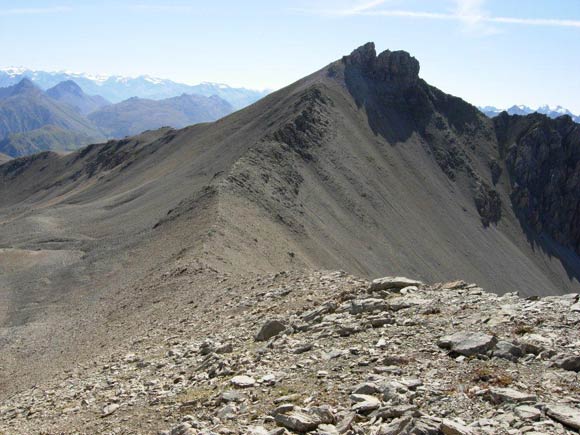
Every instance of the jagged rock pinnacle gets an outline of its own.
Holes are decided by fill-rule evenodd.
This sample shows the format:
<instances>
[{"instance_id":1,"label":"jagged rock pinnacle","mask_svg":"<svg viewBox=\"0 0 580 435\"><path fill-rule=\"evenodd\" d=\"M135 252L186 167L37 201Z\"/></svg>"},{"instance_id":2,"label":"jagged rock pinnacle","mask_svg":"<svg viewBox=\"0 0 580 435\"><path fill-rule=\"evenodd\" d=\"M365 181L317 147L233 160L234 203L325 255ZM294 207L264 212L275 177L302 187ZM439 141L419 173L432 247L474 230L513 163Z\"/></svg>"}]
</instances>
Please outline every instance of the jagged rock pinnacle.
<instances>
[{"instance_id":1,"label":"jagged rock pinnacle","mask_svg":"<svg viewBox=\"0 0 580 435\"><path fill-rule=\"evenodd\" d=\"M409 87L417 83L420 66L418 60L405 51L395 51L385 50L377 56L374 43L369 42L354 50L350 55L343 57L343 62L348 65L360 68L363 73L369 77L379 81L388 82L395 84L404 88Z\"/></svg>"}]
</instances>

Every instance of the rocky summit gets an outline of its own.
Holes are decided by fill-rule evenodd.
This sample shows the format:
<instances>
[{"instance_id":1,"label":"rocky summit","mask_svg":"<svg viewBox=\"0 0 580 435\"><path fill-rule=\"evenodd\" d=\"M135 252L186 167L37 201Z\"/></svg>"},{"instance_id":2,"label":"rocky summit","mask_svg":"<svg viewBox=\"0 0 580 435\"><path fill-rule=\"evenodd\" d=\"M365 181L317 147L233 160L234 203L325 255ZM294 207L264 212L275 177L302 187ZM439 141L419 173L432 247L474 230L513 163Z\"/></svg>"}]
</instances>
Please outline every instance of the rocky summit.
<instances>
[{"instance_id":1,"label":"rocky summit","mask_svg":"<svg viewBox=\"0 0 580 435\"><path fill-rule=\"evenodd\" d=\"M118 434L141 433L167 435L228 434L530 434L571 434L580 429L579 373L580 369L580 314L578 294L538 298L522 298L512 292L499 296L467 282L428 284L402 278L386 278L373 283L341 272L287 272L248 276L242 280L230 275L186 270L170 280L175 287L205 275L218 284L213 294L177 307L161 321L152 322L123 352L104 355L35 387L12 396L0 404L0 426L4 434ZM403 282L414 283L401 288Z\"/></svg>"}]
</instances>

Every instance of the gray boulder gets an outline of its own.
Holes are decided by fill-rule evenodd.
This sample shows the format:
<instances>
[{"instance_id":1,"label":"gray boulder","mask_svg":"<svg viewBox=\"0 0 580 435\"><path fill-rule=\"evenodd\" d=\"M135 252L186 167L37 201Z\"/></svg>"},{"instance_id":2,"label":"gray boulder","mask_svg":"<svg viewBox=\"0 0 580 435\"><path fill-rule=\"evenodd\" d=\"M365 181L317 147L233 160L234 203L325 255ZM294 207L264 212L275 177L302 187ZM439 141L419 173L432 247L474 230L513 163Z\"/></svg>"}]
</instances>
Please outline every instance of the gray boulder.
<instances>
[{"instance_id":1,"label":"gray boulder","mask_svg":"<svg viewBox=\"0 0 580 435\"><path fill-rule=\"evenodd\" d=\"M522 357L524 353L520 347L506 341L499 341L496 345L493 351L493 356L495 357L504 359L515 362L521 357Z\"/></svg>"},{"instance_id":2,"label":"gray boulder","mask_svg":"<svg viewBox=\"0 0 580 435\"><path fill-rule=\"evenodd\" d=\"M263 325L258 333L255 338L256 341L266 341L282 332L286 329L286 325L278 320L269 320Z\"/></svg>"},{"instance_id":3,"label":"gray boulder","mask_svg":"<svg viewBox=\"0 0 580 435\"><path fill-rule=\"evenodd\" d=\"M437 343L440 347L465 356L471 356L480 354L484 354L495 346L497 342L497 338L494 336L479 332L473 332L463 331L448 335L440 338Z\"/></svg>"},{"instance_id":4,"label":"gray boulder","mask_svg":"<svg viewBox=\"0 0 580 435\"><path fill-rule=\"evenodd\" d=\"M580 372L580 355L563 355L561 354L554 357L554 365L565 370L577 372Z\"/></svg>"},{"instance_id":5,"label":"gray boulder","mask_svg":"<svg viewBox=\"0 0 580 435\"><path fill-rule=\"evenodd\" d=\"M275 420L277 424L286 428L287 429L300 433L305 433L313 430L317 428L320 423L316 417L299 410L291 412L287 414L279 414L275 415Z\"/></svg>"}]
</instances>

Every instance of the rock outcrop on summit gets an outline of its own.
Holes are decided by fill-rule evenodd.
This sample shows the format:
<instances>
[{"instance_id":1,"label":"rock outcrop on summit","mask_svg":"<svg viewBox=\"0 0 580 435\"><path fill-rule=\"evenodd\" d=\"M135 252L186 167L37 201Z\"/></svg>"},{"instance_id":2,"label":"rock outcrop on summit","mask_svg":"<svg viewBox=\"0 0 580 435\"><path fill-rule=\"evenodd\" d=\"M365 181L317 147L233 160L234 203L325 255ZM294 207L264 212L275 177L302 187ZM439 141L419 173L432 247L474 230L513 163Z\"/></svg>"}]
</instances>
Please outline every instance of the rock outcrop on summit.
<instances>
[{"instance_id":1,"label":"rock outcrop on summit","mask_svg":"<svg viewBox=\"0 0 580 435\"><path fill-rule=\"evenodd\" d=\"M368 296L351 292L313 308L306 321L332 315L343 302L346 308L331 333L347 337L363 330L407 321L394 314L415 302L404 299L386 300L399 276L413 277L405 293L425 299L424 284L464 279L497 294L519 292L522 297L575 294L579 291L580 261L578 250L578 126L565 119L552 120L542 116L488 118L467 102L436 89L419 77L419 62L406 52L387 51L377 55L373 44L367 44L351 54L237 112L217 121L179 129L164 128L87 147L66 156L48 152L9 161L0 166L0 399L70 368L90 364L102 349L125 351L144 333L161 327L172 314L190 306L212 328L236 321L237 307L226 317L214 317L213 307L201 307L205 295L221 289L219 304L227 302L248 275L261 276L285 270L343 270L369 279L387 275ZM427 415L382 409L385 402L365 388L354 394L352 405L365 416L380 409L383 417L397 415L399 426L447 427L447 433L462 422L424 419L437 413L427 406ZM496 339L465 334L466 343L436 351L452 353L474 347L483 360L496 350L510 360L541 353L515 342L514 333L505 331ZM269 373L252 373L244 356L235 370L221 360L228 343L203 346L207 353L196 367L221 376L247 375L255 381L249 388L272 382ZM292 335L293 323L262 306L250 337L253 347ZM295 408L281 408L271 418L297 425L319 417L327 412L303 403ZM437 339L460 332L493 335L494 312L484 319L471 319L466 326L442 329ZM109 416L123 415L126 397L98 393L100 411ZM313 336L289 344L296 356L309 351ZM285 288L271 287L261 297L284 297ZM157 392L169 391L150 378L142 388ZM489 395L500 400L515 400L511 392L501 390ZM509 317L516 302L506 296L501 307ZM187 372L174 374L176 385L191 381ZM326 379L332 373L318 365L316 379ZM182 400L189 407L204 390ZM345 401L332 418L345 417ZM551 417L546 407L539 407L543 421ZM267 319L274 322L254 341ZM461 297L445 300L462 308ZM405 387L414 398L417 383ZM239 306L253 303L240 294ZM522 415L536 415L528 408L517 411ZM537 360L558 363L546 354ZM423 312L427 319L438 306ZM496 388L508 387L499 379ZM163 338L171 343L172 331Z\"/></svg>"}]
</instances>

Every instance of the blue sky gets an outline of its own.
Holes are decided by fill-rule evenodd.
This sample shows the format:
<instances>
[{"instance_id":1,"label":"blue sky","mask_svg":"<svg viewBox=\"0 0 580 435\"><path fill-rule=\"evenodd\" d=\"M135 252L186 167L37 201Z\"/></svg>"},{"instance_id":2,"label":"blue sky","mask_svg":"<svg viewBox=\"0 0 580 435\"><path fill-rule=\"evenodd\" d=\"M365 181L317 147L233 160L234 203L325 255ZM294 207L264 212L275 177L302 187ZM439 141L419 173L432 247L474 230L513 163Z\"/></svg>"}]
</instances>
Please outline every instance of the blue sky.
<instances>
[{"instance_id":1,"label":"blue sky","mask_svg":"<svg viewBox=\"0 0 580 435\"><path fill-rule=\"evenodd\" d=\"M280 88L325 65L367 41L375 41L378 50L404 48L420 60L422 77L432 84L475 104L505 107L515 103L536 106L543 104L561 104L580 114L580 0L309 0L186 1L182 0L12 1L0 0L0 63L4 66L23 66L39 69L127 75L145 74L190 83L213 81L255 88Z\"/></svg>"}]
</instances>

